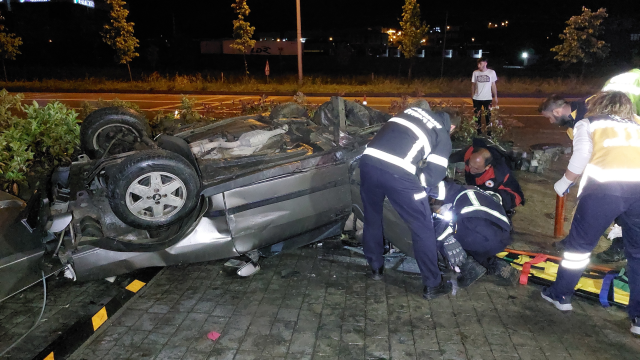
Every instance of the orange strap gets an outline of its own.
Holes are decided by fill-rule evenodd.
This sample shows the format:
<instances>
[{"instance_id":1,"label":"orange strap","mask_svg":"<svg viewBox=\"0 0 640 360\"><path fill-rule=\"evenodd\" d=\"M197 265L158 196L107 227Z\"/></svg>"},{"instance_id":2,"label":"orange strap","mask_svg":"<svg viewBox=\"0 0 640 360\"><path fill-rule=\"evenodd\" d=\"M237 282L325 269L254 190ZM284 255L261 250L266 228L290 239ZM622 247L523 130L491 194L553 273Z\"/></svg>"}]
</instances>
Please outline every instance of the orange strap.
<instances>
[{"instance_id":1,"label":"orange strap","mask_svg":"<svg viewBox=\"0 0 640 360\"><path fill-rule=\"evenodd\" d=\"M519 280L520 284L525 285L528 283L528 278L530 271L532 265L538 264L547 260L548 256L544 254L537 254L533 259L523 264L521 273L520 278Z\"/></svg>"}]
</instances>

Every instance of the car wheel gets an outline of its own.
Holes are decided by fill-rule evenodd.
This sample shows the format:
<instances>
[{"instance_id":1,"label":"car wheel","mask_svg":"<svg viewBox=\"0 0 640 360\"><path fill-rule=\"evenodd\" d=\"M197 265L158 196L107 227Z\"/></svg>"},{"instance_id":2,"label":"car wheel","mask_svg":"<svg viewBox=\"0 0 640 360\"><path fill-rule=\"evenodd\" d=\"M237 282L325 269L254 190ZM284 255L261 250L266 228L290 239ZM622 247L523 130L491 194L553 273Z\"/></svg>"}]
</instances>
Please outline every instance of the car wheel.
<instances>
[{"instance_id":1,"label":"car wheel","mask_svg":"<svg viewBox=\"0 0 640 360\"><path fill-rule=\"evenodd\" d=\"M134 145L147 135L145 118L135 111L127 108L119 107L105 107L97 110L91 113L86 117L81 126L80 137L82 150L89 155L93 157L101 157L107 152L112 155L126 152L134 150Z\"/></svg>"},{"instance_id":2,"label":"car wheel","mask_svg":"<svg viewBox=\"0 0 640 360\"><path fill-rule=\"evenodd\" d=\"M139 152L128 157L110 171L111 175L108 180L108 198L112 211L123 222L135 228L152 230L170 225L181 220L193 210L198 201L199 179L197 174L193 168L185 159L178 155L164 150L151 150Z\"/></svg>"}]
</instances>

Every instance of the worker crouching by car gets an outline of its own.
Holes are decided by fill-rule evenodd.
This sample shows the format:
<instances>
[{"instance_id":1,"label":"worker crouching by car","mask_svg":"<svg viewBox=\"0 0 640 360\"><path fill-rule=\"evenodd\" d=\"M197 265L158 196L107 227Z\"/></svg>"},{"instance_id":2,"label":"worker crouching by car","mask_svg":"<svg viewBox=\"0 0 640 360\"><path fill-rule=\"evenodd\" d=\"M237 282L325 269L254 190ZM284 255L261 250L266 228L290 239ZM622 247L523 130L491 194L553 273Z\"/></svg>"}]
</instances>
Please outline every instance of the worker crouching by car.
<instances>
[{"instance_id":1,"label":"worker crouching by car","mask_svg":"<svg viewBox=\"0 0 640 360\"><path fill-rule=\"evenodd\" d=\"M507 285L515 284L518 277L518 271L503 260L498 259L495 255L503 251L513 240L511 236L511 225L504 209L500 203L500 197L497 193L485 192L478 188L470 188L447 181L445 183L446 195L443 204L434 216L436 220L436 233L439 239L454 236L469 256L460 266L460 275L457 283L462 287L467 287L487 273L498 277L499 283Z\"/></svg>"},{"instance_id":2,"label":"worker crouching by car","mask_svg":"<svg viewBox=\"0 0 640 360\"><path fill-rule=\"evenodd\" d=\"M390 119L380 130L368 145L360 161L361 186L360 191L363 203L364 221L363 247L365 255L371 268L371 278L378 280L382 279L384 267L383 250L383 201L387 198L411 231L415 257L420 270L424 287L423 298L430 299L449 293L451 289L451 284L443 280L437 262L437 245L427 193L443 197L443 183L452 147L449 135L460 121L460 117L455 111L441 112L433 112L428 109L413 107ZM445 245L451 255L449 260L455 265L463 260L455 257L464 254L458 243L453 242Z\"/></svg>"},{"instance_id":3,"label":"worker crouching by car","mask_svg":"<svg viewBox=\"0 0 640 360\"><path fill-rule=\"evenodd\" d=\"M589 103L587 117L579 122L574 129L574 150L568 169L562 179L555 183L554 188L559 195L563 196L576 179L582 174L578 196L579 201L569 235L562 241L565 249L555 283L542 291L542 297L560 310L565 311L572 310L571 299L574 289L589 262L589 258L601 235L616 217L622 228L625 250L628 261L628 276L630 292L629 304L627 309L632 323L631 332L640 335L640 125L632 120L634 113L632 102L624 93L615 91L597 94Z\"/></svg>"}]
</instances>

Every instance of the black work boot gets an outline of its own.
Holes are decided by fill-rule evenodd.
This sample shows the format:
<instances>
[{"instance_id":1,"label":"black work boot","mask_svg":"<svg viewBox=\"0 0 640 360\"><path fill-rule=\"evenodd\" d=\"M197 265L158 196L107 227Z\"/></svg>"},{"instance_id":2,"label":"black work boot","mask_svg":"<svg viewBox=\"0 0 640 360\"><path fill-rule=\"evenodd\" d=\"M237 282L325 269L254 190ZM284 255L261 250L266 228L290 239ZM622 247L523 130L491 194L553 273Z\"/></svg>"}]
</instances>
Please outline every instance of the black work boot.
<instances>
[{"instance_id":1,"label":"black work boot","mask_svg":"<svg viewBox=\"0 0 640 360\"><path fill-rule=\"evenodd\" d=\"M371 269L371 271L370 278L374 280L379 281L383 279L383 276L384 266L383 266L378 269Z\"/></svg>"},{"instance_id":2,"label":"black work boot","mask_svg":"<svg viewBox=\"0 0 640 360\"><path fill-rule=\"evenodd\" d=\"M458 278L458 285L463 288L470 286L474 282L483 276L487 271L487 269L478 263L473 257L469 256L465 262L459 267L461 272Z\"/></svg>"},{"instance_id":3,"label":"black work boot","mask_svg":"<svg viewBox=\"0 0 640 360\"><path fill-rule=\"evenodd\" d=\"M497 279L496 283L499 285L508 286L512 286L517 284L521 273L507 262L496 258L494 262L493 260L490 265L487 269L487 274L495 276Z\"/></svg>"},{"instance_id":4,"label":"black work boot","mask_svg":"<svg viewBox=\"0 0 640 360\"><path fill-rule=\"evenodd\" d=\"M596 258L601 261L606 263L617 262L625 260L626 258L624 251L624 243L622 237L617 237L619 238L614 238L611 245L608 249L603 252L596 255Z\"/></svg>"},{"instance_id":5,"label":"black work boot","mask_svg":"<svg viewBox=\"0 0 640 360\"><path fill-rule=\"evenodd\" d=\"M431 287L425 286L423 290L423 298L429 300L434 299L441 296L446 295L451 292L452 288L452 284L449 282L442 279L440 284L435 287Z\"/></svg>"}]
</instances>

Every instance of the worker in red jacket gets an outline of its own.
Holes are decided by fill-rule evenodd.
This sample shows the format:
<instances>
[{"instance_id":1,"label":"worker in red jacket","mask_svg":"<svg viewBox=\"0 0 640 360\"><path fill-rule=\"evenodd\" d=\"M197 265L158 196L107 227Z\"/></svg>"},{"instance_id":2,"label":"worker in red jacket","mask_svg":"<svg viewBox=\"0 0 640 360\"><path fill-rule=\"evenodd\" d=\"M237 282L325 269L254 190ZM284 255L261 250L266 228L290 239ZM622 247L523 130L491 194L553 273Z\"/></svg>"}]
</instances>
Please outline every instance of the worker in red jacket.
<instances>
[{"instance_id":1,"label":"worker in red jacket","mask_svg":"<svg viewBox=\"0 0 640 360\"><path fill-rule=\"evenodd\" d=\"M485 139L479 138L474 138L472 146L452 154L450 158L451 163L465 161L465 178L467 185L471 185L476 186L485 191L490 191L499 194L502 199L502 205L509 216L513 215L515 207L525 204L525 200L524 195L518 182L512 173L505 160L506 153L496 145Z\"/></svg>"}]
</instances>

